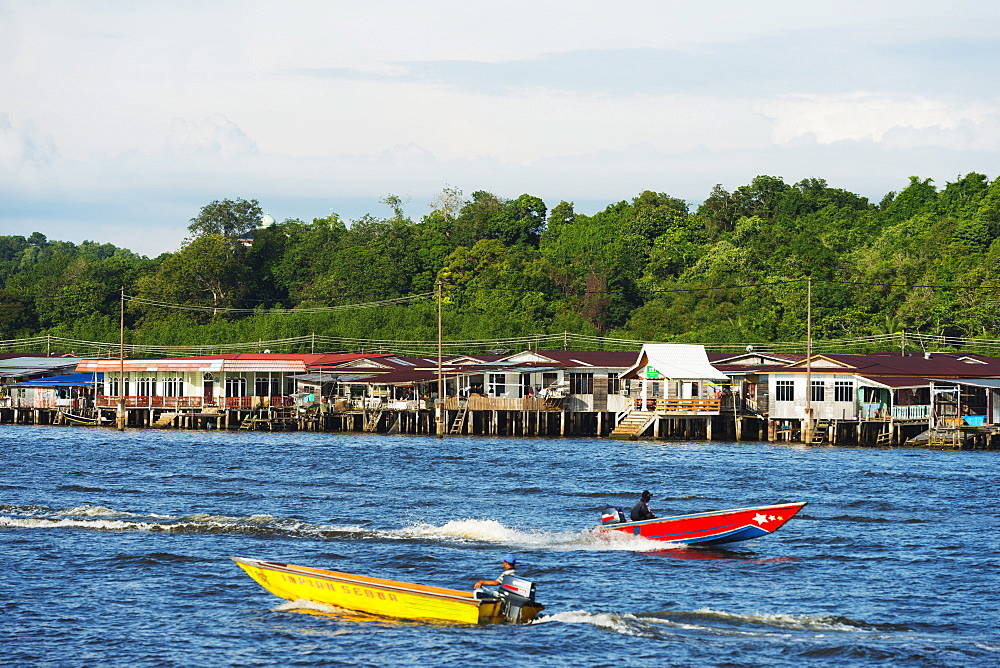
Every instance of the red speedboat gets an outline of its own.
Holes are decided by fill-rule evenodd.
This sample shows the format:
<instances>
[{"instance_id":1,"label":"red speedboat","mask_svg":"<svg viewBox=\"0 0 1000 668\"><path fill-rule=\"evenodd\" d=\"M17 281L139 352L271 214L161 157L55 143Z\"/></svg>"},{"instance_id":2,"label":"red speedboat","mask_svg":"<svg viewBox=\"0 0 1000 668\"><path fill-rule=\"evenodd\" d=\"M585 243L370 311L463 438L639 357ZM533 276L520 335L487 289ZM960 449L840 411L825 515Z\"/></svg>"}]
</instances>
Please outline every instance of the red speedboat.
<instances>
[{"instance_id":1,"label":"red speedboat","mask_svg":"<svg viewBox=\"0 0 1000 668\"><path fill-rule=\"evenodd\" d=\"M715 511L688 515L649 519L635 522L626 521L622 509L607 507L602 514L602 524L592 529L599 533L618 531L643 537L648 539L695 545L719 545L744 541L772 533L794 516L807 502Z\"/></svg>"}]
</instances>

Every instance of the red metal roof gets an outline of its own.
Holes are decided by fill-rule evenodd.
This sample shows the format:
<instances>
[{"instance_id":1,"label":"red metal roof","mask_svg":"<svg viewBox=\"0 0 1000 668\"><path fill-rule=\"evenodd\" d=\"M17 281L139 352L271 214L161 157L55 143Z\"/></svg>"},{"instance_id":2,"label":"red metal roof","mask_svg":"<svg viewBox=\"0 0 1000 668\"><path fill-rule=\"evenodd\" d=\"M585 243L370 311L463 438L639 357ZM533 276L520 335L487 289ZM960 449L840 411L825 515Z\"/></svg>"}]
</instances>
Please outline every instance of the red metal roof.
<instances>
[{"instance_id":1,"label":"red metal roof","mask_svg":"<svg viewBox=\"0 0 1000 668\"><path fill-rule=\"evenodd\" d=\"M528 354L532 354L544 359L537 362L525 362L517 361L517 365L528 366L533 365L546 366L559 366L565 368L581 368L585 367L606 368L627 368L633 365L639 356L639 352L550 350L528 350L506 356L497 361L504 361Z\"/></svg>"}]
</instances>

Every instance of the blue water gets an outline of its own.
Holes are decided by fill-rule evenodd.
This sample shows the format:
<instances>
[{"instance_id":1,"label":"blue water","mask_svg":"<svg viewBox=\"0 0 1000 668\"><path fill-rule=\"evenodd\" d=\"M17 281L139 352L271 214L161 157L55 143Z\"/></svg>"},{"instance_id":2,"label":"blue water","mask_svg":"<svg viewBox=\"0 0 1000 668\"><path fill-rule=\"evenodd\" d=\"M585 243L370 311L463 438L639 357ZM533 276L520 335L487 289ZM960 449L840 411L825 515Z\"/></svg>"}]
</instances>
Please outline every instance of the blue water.
<instances>
[{"instance_id":1,"label":"blue water","mask_svg":"<svg viewBox=\"0 0 1000 668\"><path fill-rule=\"evenodd\" d=\"M625 442L591 439L437 438L297 433L118 431L95 428L0 426L0 613L0 664L14 666L781 666L1000 666L1000 586L997 530L1000 453L780 446L761 443ZM519 554L519 574L535 581L547 616L531 625L475 627L365 619L319 606L304 610L264 591L228 559L229 555L254 557L456 588L469 588L476 579L496 577L506 552ZM655 494L650 506L661 515L805 500L809 505L780 531L729 550L693 549L632 539L610 542L588 534L605 504L631 505L644 487Z\"/></svg>"}]
</instances>

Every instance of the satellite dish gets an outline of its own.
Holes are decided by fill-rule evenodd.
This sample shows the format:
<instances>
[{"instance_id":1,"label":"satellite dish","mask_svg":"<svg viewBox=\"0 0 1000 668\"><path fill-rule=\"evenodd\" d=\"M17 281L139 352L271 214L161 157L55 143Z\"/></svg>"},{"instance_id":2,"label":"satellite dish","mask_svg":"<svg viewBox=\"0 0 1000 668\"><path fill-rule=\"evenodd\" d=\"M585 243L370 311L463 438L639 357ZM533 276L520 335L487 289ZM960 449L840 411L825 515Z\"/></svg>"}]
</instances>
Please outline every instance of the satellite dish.
<instances>
[{"instance_id":1,"label":"satellite dish","mask_svg":"<svg viewBox=\"0 0 1000 668\"><path fill-rule=\"evenodd\" d=\"M266 354L272 353L270 349L265 349L263 352Z\"/></svg>"},{"instance_id":2,"label":"satellite dish","mask_svg":"<svg viewBox=\"0 0 1000 668\"><path fill-rule=\"evenodd\" d=\"M746 347L746 351L749 352L750 352L753 350L753 346L751 345L747 345Z\"/></svg>"}]
</instances>

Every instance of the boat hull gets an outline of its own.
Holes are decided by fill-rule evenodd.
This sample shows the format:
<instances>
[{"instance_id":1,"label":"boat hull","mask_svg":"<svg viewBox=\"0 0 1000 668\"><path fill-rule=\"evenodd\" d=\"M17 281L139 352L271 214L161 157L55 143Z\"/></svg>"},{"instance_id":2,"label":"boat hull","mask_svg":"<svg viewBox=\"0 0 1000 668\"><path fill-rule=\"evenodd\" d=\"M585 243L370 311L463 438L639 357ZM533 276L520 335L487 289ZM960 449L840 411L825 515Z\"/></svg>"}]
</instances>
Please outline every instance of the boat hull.
<instances>
[{"instance_id":1,"label":"boat hull","mask_svg":"<svg viewBox=\"0 0 1000 668\"><path fill-rule=\"evenodd\" d=\"M721 545L745 541L772 533L782 526L807 504L803 502L758 507L726 510L631 522L605 524L592 529L601 533L616 531L639 536L647 539L694 545Z\"/></svg>"},{"instance_id":2,"label":"boat hull","mask_svg":"<svg viewBox=\"0 0 1000 668\"><path fill-rule=\"evenodd\" d=\"M240 557L231 557L251 578L274 595L291 601L302 600L389 617L466 624L489 624L506 623L501 609L502 601L498 598L476 598L474 593L326 570ZM521 621L531 621L544 606L532 604L522 611Z\"/></svg>"}]
</instances>

